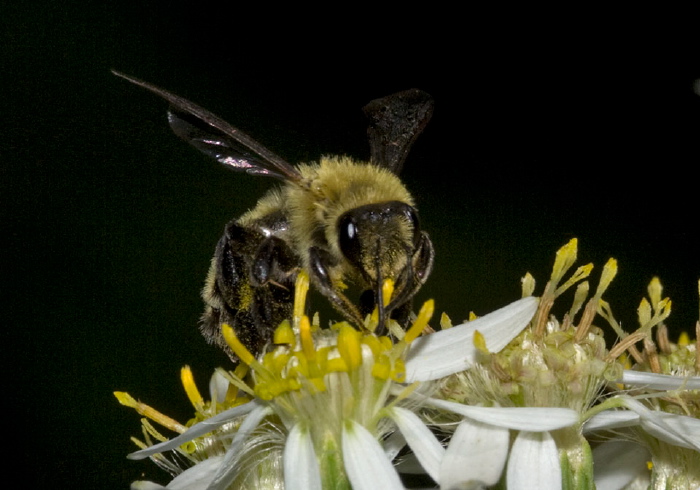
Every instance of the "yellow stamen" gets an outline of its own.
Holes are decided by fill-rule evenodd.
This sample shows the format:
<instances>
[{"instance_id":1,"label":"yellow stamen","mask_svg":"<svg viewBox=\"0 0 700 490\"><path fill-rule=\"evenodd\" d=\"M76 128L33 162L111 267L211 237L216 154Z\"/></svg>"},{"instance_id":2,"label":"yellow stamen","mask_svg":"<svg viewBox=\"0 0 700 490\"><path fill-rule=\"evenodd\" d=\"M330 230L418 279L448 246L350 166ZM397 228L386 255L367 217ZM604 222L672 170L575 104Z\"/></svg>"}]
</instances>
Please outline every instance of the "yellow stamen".
<instances>
[{"instance_id":1,"label":"yellow stamen","mask_svg":"<svg viewBox=\"0 0 700 490\"><path fill-rule=\"evenodd\" d=\"M430 299L423 304L413 325L409 329L403 339L406 343L410 343L417 338L427 325L433 314L434 310L434 300Z\"/></svg>"},{"instance_id":2,"label":"yellow stamen","mask_svg":"<svg viewBox=\"0 0 700 490\"><path fill-rule=\"evenodd\" d=\"M304 313L306 298L309 288L309 277L305 270L301 270L298 275L295 284L295 292L293 318L295 323L294 327L298 327L297 323L302 317Z\"/></svg>"},{"instance_id":3,"label":"yellow stamen","mask_svg":"<svg viewBox=\"0 0 700 490\"><path fill-rule=\"evenodd\" d=\"M533 276L528 272L521 280L522 293L522 297L527 297L532 295L535 289L536 282Z\"/></svg>"},{"instance_id":4,"label":"yellow stamen","mask_svg":"<svg viewBox=\"0 0 700 490\"><path fill-rule=\"evenodd\" d=\"M391 279L385 279L382 285L382 302L383 306L387 306L389 303L394 290L394 281ZM370 332L374 330L378 324L379 318L379 311L376 305L370 316L369 327Z\"/></svg>"},{"instance_id":5,"label":"yellow stamen","mask_svg":"<svg viewBox=\"0 0 700 490\"><path fill-rule=\"evenodd\" d=\"M299 330L299 334L301 342L302 351L306 357L308 361L313 362L316 357L316 352L311 332L311 327L309 319L306 315L302 315L300 321Z\"/></svg>"},{"instance_id":6,"label":"yellow stamen","mask_svg":"<svg viewBox=\"0 0 700 490\"><path fill-rule=\"evenodd\" d=\"M578 311L579 311L585 302L588 295L590 286L588 281L584 281L579 283L576 289L572 306L569 311L569 316L572 320Z\"/></svg>"},{"instance_id":7,"label":"yellow stamen","mask_svg":"<svg viewBox=\"0 0 700 490\"><path fill-rule=\"evenodd\" d=\"M382 286L382 290L383 306L387 306L389 303L394 290L394 281L391 279L386 279Z\"/></svg>"},{"instance_id":8,"label":"yellow stamen","mask_svg":"<svg viewBox=\"0 0 700 490\"><path fill-rule=\"evenodd\" d=\"M201 410L204 404L204 400L201 395L196 386L192 372L189 366L184 366L181 370L181 382L190 401L196 410Z\"/></svg>"},{"instance_id":9,"label":"yellow stamen","mask_svg":"<svg viewBox=\"0 0 700 490\"><path fill-rule=\"evenodd\" d=\"M568 289L574 284L585 278L589 276L594 266L590 263L579 267L572 275L563 285L556 289L554 294L556 298L557 297L564 293Z\"/></svg>"},{"instance_id":10,"label":"yellow stamen","mask_svg":"<svg viewBox=\"0 0 700 490\"><path fill-rule=\"evenodd\" d=\"M391 374L391 360L385 355L383 355L378 358L376 358L371 371L373 377L379 379L383 380L387 380Z\"/></svg>"},{"instance_id":11,"label":"yellow stamen","mask_svg":"<svg viewBox=\"0 0 700 490\"><path fill-rule=\"evenodd\" d=\"M600 298L614 278L616 276L618 268L616 259L610 258L604 266L600 281L596 290L596 296Z\"/></svg>"},{"instance_id":12,"label":"yellow stamen","mask_svg":"<svg viewBox=\"0 0 700 490\"><path fill-rule=\"evenodd\" d=\"M661 301L663 288L660 281L658 277L654 277L650 282L648 289L648 293L651 300L652 305L656 305Z\"/></svg>"},{"instance_id":13,"label":"yellow stamen","mask_svg":"<svg viewBox=\"0 0 700 490\"><path fill-rule=\"evenodd\" d=\"M345 325L339 330L338 334L337 345L338 351L341 357L345 362L350 370L358 369L362 362L362 357L361 334L355 329L349 325Z\"/></svg>"},{"instance_id":14,"label":"yellow stamen","mask_svg":"<svg viewBox=\"0 0 700 490\"><path fill-rule=\"evenodd\" d=\"M638 318L639 324L643 326L648 324L651 319L651 306L645 297L641 301L637 311L638 313Z\"/></svg>"},{"instance_id":15,"label":"yellow stamen","mask_svg":"<svg viewBox=\"0 0 700 490\"><path fill-rule=\"evenodd\" d=\"M566 272L575 262L577 258L577 239L575 237L557 251L551 278L554 284L558 283Z\"/></svg>"},{"instance_id":16,"label":"yellow stamen","mask_svg":"<svg viewBox=\"0 0 700 490\"><path fill-rule=\"evenodd\" d=\"M127 393L125 392L114 392L115 397L117 398L120 404L135 409L139 414L144 416L173 431L181 433L185 431L186 427L169 417L161 413L149 406L136 400Z\"/></svg>"},{"instance_id":17,"label":"yellow stamen","mask_svg":"<svg viewBox=\"0 0 700 490\"><path fill-rule=\"evenodd\" d=\"M234 329L227 324L222 324L222 333L225 340L236 356L245 364L250 365L255 362L255 358L239 340L235 334Z\"/></svg>"},{"instance_id":18,"label":"yellow stamen","mask_svg":"<svg viewBox=\"0 0 700 490\"><path fill-rule=\"evenodd\" d=\"M486 341L484 335L479 331L475 329L473 340L473 345L480 351L485 354L489 354L489 351L486 345Z\"/></svg>"},{"instance_id":19,"label":"yellow stamen","mask_svg":"<svg viewBox=\"0 0 700 490\"><path fill-rule=\"evenodd\" d=\"M450 318L449 317L444 311L441 315L440 322L440 326L442 330L445 330L452 327L453 325Z\"/></svg>"},{"instance_id":20,"label":"yellow stamen","mask_svg":"<svg viewBox=\"0 0 700 490\"><path fill-rule=\"evenodd\" d=\"M296 341L296 337L289 321L285 319L277 328L274 333L274 337L273 341L275 344L279 344L294 345Z\"/></svg>"}]
</instances>

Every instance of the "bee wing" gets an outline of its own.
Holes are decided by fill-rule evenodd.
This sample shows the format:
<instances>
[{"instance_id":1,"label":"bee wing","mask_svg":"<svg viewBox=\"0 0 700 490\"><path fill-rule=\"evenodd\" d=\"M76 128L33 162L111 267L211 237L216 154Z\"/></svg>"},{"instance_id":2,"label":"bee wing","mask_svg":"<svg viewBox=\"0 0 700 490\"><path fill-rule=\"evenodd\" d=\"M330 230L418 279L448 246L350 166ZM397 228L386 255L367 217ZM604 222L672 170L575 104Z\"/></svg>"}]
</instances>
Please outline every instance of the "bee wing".
<instances>
[{"instance_id":1,"label":"bee wing","mask_svg":"<svg viewBox=\"0 0 700 490\"><path fill-rule=\"evenodd\" d=\"M264 175L295 182L301 180L301 176L296 168L246 134L205 109L192 102L153 85L135 78L113 71L114 74L159 95L171 104L168 114L168 119L173 132L202 152L214 158L221 163L235 170L257 175Z\"/></svg>"},{"instance_id":2,"label":"bee wing","mask_svg":"<svg viewBox=\"0 0 700 490\"><path fill-rule=\"evenodd\" d=\"M370 102L362 109L370 121L368 133L371 155L371 162L376 165L387 168L395 174L399 174L410 149L416 139L432 117L434 102L430 95L418 89L409 89Z\"/></svg>"}]
</instances>

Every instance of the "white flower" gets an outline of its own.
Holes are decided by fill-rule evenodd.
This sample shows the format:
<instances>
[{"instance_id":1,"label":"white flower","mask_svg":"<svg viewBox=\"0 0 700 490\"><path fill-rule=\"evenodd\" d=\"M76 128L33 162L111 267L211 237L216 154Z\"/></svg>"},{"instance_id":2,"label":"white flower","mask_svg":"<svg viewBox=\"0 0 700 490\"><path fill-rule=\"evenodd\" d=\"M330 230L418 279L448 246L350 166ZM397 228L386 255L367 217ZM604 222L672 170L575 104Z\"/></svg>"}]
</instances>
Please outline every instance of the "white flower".
<instances>
[{"instance_id":1,"label":"white flower","mask_svg":"<svg viewBox=\"0 0 700 490\"><path fill-rule=\"evenodd\" d=\"M406 390L402 359L412 342L421 341L420 348L412 353L412 371L418 379L463 368L474 356L473 337L476 330L482 333L491 350L504 345L529 322L537 306L536 298L528 297L475 321L429 335L431 342L414 339L427 323L432 311L432 301L422 308L415 323L402 341L392 344L369 334L364 335L349 326L342 326L335 330L314 330L303 316L289 348L282 348L266 356L262 364L242 350L229 328L224 331L238 356L256 372L255 390L258 398L205 419L175 438L131 454L131 458L151 457L203 436L210 438L224 427L238 427L235 431L224 430L226 455L196 465L183 473L170 483L177 489L181 481L189 481L211 490L230 488L242 472L241 454L249 450L246 442L269 416L279 417L286 433L283 445L283 477L285 488L321 489L329 485L328 474L345 474L353 489L403 488L392 460L396 450L380 442L395 429L426 472L438 483L451 466L444 463L445 449L425 423L415 412L425 399ZM488 409L485 416L479 407L466 407L475 409L474 420L482 418L498 427L498 414L507 421L509 410ZM434 356L434 350L444 344L442 338L449 338L448 343L460 342L463 348L446 356ZM531 422L545 413L536 410L523 419L531 430L538 430ZM560 424L550 417L545 429ZM340 466L334 470L327 467L329 461Z\"/></svg>"},{"instance_id":2,"label":"white flower","mask_svg":"<svg viewBox=\"0 0 700 490\"><path fill-rule=\"evenodd\" d=\"M418 338L412 343L406 362L406 382L433 380L466 370L474 363L478 350L474 343L474 336L477 331L483 335L487 349L491 352L498 352L520 333L528 324L537 310L538 300L534 297L525 297L484 316L457 326Z\"/></svg>"},{"instance_id":3,"label":"white flower","mask_svg":"<svg viewBox=\"0 0 700 490\"><path fill-rule=\"evenodd\" d=\"M552 489L560 488L562 480L557 447L548 432L554 430L572 426L579 422L579 416L574 410L562 408L522 407L484 407L470 406L443 400L427 399L426 405L465 416L453 435L440 468L439 482L442 488L455 488L464 485L478 485L489 486L497 483L508 459L507 478L509 489L543 488ZM520 431L517 435L509 457L510 430Z\"/></svg>"}]
</instances>

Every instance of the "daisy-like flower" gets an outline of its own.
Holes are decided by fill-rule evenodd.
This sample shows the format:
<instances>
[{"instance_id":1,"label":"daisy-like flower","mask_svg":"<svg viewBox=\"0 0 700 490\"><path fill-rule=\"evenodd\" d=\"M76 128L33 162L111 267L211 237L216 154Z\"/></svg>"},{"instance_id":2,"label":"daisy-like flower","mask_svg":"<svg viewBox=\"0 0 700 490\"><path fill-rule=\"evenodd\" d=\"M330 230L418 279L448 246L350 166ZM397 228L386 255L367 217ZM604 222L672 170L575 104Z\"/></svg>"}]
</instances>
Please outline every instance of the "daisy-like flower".
<instances>
[{"instance_id":1,"label":"daisy-like flower","mask_svg":"<svg viewBox=\"0 0 700 490\"><path fill-rule=\"evenodd\" d=\"M616 263L612 259L604 267L600 282L593 296L587 301L589 286L583 279L589 276L593 265L580 266L567 280L566 275L576 261L578 243L575 239L558 251L551 277L540 300L538 310L529 326L503 349L496 349L476 336L474 341L479 350L477 360L469 369L444 378L440 383L439 396L449 402L471 408L479 406L486 411L503 412L510 409L514 422L484 423L468 417L460 421L451 439L442 467L441 478L454 484L492 486L504 477L507 488L589 488L593 480L591 450L582 433L583 417L608 382L621 376L622 368L609 358L602 331L592 325L602 295L615 275ZM559 321L551 313L555 299L577 283L573 304ZM541 423L517 423L519 413L541 412ZM446 415L447 406L430 403L442 411L432 414L436 423L455 421ZM523 281L524 294L530 294L534 289L534 279L528 275ZM512 445L509 430L517 430ZM467 458L473 462L468 466L464 463ZM563 419L558 426L553 422ZM507 460L507 470L502 475Z\"/></svg>"},{"instance_id":2,"label":"daisy-like flower","mask_svg":"<svg viewBox=\"0 0 700 490\"><path fill-rule=\"evenodd\" d=\"M430 399L420 394L419 379L427 379L436 373L453 373L454 356L434 357L429 343L422 342L414 349L416 339L426 327L433 311L432 301L426 301L409 330L391 329L397 340L372 333L377 320L369 317L365 333L343 322L324 330L303 314L308 278L301 273L297 286L293 321L277 327L272 348L257 359L246 350L229 327L223 327L224 337L250 374L219 372L236 390L234 401L249 400L229 407L224 403L214 410L197 410L202 420L176 437L132 453L131 458L150 457L162 462L166 451L186 453L195 465L178 475L166 488L222 489L262 488L309 489L333 488L374 489L404 488L393 464L394 457L404 444L408 446L426 473L440 484L440 468L446 451L417 413L419 407ZM471 341L476 332L487 342L506 343L527 325L537 306L536 298L527 297L480 319L477 330L467 324L429 335L438 345L443 334L464 346L464 353L456 356L457 366L468 366ZM406 380L406 354L411 351L411 379ZM475 407L472 416L478 421L485 416ZM391 298L391 284L387 283L383 298ZM141 488L159 488L141 482Z\"/></svg>"},{"instance_id":3,"label":"daisy-like flower","mask_svg":"<svg viewBox=\"0 0 700 490\"><path fill-rule=\"evenodd\" d=\"M654 277L648 288L649 300L643 299L638 310L640 327L636 334L642 334L643 350L638 350L634 344L627 342L627 350L635 363L633 370L626 370L620 380L626 394L604 401L598 408L613 407L627 409L603 411L587 422L586 431L618 429L618 437L602 445L597 451L606 452L609 445L618 447L626 441L629 454L636 453L636 467L641 467L639 460L649 461L647 471L643 473L649 481L649 488L658 489L679 488L700 488L700 356L698 339L692 342L684 332L677 343L670 342L664 321L670 315L670 300L662 298L662 288L659 280ZM596 482L600 488L614 488L608 481L630 481L634 475L630 472L623 474L628 480L609 466L609 462L602 459L600 465L605 477L597 477ZM607 307L606 316L616 330L621 330ZM696 338L700 337L700 321L696 325ZM656 343L652 339L652 329L656 329Z\"/></svg>"}]
</instances>

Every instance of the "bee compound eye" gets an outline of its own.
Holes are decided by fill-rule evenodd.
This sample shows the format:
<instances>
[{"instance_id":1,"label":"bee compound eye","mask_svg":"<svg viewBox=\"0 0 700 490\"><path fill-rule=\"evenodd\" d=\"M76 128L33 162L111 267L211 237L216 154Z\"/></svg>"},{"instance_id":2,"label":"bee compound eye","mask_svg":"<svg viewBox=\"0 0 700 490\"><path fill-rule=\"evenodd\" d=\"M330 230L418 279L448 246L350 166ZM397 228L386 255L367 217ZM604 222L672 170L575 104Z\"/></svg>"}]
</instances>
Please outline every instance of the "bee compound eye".
<instances>
[{"instance_id":1,"label":"bee compound eye","mask_svg":"<svg viewBox=\"0 0 700 490\"><path fill-rule=\"evenodd\" d=\"M353 260L358 259L360 254L361 248L360 244L356 219L351 214L345 214L339 219L338 228L338 236L340 248L342 252L348 259Z\"/></svg>"}]
</instances>

